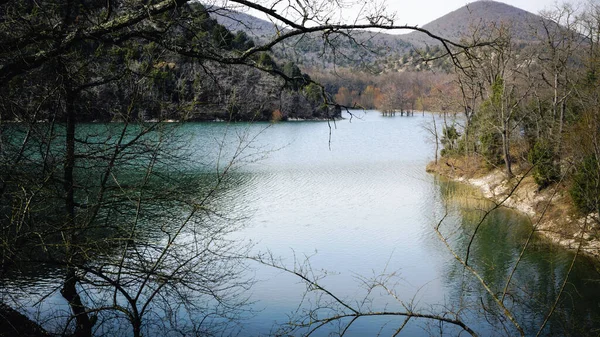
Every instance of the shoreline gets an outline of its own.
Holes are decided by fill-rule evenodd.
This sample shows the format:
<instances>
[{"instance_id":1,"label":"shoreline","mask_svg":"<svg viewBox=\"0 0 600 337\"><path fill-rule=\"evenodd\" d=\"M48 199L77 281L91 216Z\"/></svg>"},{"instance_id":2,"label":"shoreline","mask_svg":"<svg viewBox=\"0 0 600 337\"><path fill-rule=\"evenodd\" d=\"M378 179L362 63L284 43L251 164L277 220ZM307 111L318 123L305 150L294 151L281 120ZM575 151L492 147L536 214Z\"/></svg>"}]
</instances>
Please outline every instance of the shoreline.
<instances>
[{"instance_id":1,"label":"shoreline","mask_svg":"<svg viewBox=\"0 0 600 337\"><path fill-rule=\"evenodd\" d=\"M290 117L279 120L259 119L250 119L232 120L222 119L218 117L210 119L190 119L186 120L174 119L166 119L162 120L156 119L150 119L131 121L128 123L171 123L175 124L180 123L252 123L256 122L265 123L305 122L317 122L334 121L334 122L346 120L346 117L316 117L312 118ZM116 120L100 120L78 121L77 124L97 124L120 123L125 123L125 121L123 120L114 119ZM50 123L50 120L37 120L33 122L30 122L18 120L1 120L0 123L15 124L36 123L34 124Z\"/></svg>"},{"instance_id":2,"label":"shoreline","mask_svg":"<svg viewBox=\"0 0 600 337\"><path fill-rule=\"evenodd\" d=\"M469 185L479 190L485 198L526 215L530 220L535 231L553 243L570 250L578 250L581 242L580 253L600 260L600 236L596 229L592 228L593 215L583 216L578 216L573 212L569 195L565 186L558 184L539 190L528 170L515 170L515 177L507 179L502 169L485 170L485 172L462 169L460 160L455 161L451 158L441 158L436 165L433 161L427 165L426 169L428 173L436 174L454 181Z\"/></svg>"}]
</instances>

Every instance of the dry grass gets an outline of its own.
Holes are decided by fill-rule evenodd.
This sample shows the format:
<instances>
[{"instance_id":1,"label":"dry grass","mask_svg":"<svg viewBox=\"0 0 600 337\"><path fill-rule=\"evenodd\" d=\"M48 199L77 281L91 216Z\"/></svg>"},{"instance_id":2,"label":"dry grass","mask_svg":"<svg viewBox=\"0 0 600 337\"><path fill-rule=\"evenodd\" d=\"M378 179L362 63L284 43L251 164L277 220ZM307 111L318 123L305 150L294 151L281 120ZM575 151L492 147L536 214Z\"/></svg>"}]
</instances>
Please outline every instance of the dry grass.
<instances>
[{"instance_id":1,"label":"dry grass","mask_svg":"<svg viewBox=\"0 0 600 337\"><path fill-rule=\"evenodd\" d=\"M442 157L437 164L434 161L429 163L426 168L427 172L439 174L453 179L462 178L467 179L476 177L480 177L490 172L490 170L486 167L486 163L479 156L454 156L450 157Z\"/></svg>"}]
</instances>

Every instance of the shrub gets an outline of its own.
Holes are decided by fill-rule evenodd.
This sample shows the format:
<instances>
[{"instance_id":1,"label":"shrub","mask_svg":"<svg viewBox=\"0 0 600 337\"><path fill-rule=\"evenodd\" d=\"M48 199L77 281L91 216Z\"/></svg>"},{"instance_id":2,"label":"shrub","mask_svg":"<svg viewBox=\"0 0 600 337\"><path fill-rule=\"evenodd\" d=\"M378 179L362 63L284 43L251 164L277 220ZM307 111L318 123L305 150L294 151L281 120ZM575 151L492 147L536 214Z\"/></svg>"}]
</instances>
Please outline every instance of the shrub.
<instances>
[{"instance_id":1,"label":"shrub","mask_svg":"<svg viewBox=\"0 0 600 337\"><path fill-rule=\"evenodd\" d=\"M441 143L443 147L441 151L441 156L447 156L456 154L460 153L461 149L461 144L462 142L461 135L458 131L455 125L451 125L443 128L442 132Z\"/></svg>"},{"instance_id":2,"label":"shrub","mask_svg":"<svg viewBox=\"0 0 600 337\"><path fill-rule=\"evenodd\" d=\"M271 120L271 122L277 122L281 121L283 117L283 113L278 109L275 109L277 110L272 111Z\"/></svg>"},{"instance_id":3,"label":"shrub","mask_svg":"<svg viewBox=\"0 0 600 337\"><path fill-rule=\"evenodd\" d=\"M560 177L560 169L554 160L555 155L553 147L547 141L538 140L534 145L533 149L528 153L528 160L535 166L533 170L533 176L536 183L540 189L544 188L553 183L558 181Z\"/></svg>"},{"instance_id":4,"label":"shrub","mask_svg":"<svg viewBox=\"0 0 600 337\"><path fill-rule=\"evenodd\" d=\"M489 165L494 166L503 163L502 146L502 141L501 137L498 133L492 132L488 132L483 134L479 138L479 151L481 155L485 158Z\"/></svg>"},{"instance_id":5,"label":"shrub","mask_svg":"<svg viewBox=\"0 0 600 337\"><path fill-rule=\"evenodd\" d=\"M576 207L580 212L586 214L600 211L600 164L597 157L593 155L588 156L578 165L577 170L573 177L573 184L570 190L570 193Z\"/></svg>"}]
</instances>

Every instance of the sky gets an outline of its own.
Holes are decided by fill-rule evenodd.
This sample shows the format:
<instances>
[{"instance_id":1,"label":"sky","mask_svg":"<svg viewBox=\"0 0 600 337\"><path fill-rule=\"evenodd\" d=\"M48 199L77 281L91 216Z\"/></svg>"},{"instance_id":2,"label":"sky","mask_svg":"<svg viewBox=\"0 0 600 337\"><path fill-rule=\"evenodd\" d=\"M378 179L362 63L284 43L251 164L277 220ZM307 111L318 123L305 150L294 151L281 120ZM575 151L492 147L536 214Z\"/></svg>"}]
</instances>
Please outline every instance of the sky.
<instances>
[{"instance_id":1,"label":"sky","mask_svg":"<svg viewBox=\"0 0 600 337\"><path fill-rule=\"evenodd\" d=\"M390 11L396 11L397 24L405 24L422 26L448 13L466 5L473 1L461 0L387 0L387 9ZM501 2L514 6L533 13L537 14L542 10L555 8L557 3L556 0L501 0Z\"/></svg>"},{"instance_id":2,"label":"sky","mask_svg":"<svg viewBox=\"0 0 600 337\"><path fill-rule=\"evenodd\" d=\"M345 3L357 3L360 5L345 9L341 12L337 11L333 16L334 21L339 21L347 23L351 23L360 11L359 9L363 3L368 6L386 3L386 13L396 13L394 24L399 25L422 26L432 21L464 6L476 0L336 0L336 2L332 2L332 0L304 0L309 3L335 3L338 1ZM496 0L522 9L530 12L536 14L545 9L551 9L556 8L557 4L566 2L577 3L584 0ZM296 0L257 0L256 2L269 7L274 2L278 2L277 11L280 14L290 14L286 10L288 2L295 3ZM247 13L258 17L262 19L268 20L268 17L263 13L250 9L244 8ZM213 0L224 2L218 6L226 6L228 0ZM406 30L401 32L387 32L390 33L406 33Z\"/></svg>"}]
</instances>

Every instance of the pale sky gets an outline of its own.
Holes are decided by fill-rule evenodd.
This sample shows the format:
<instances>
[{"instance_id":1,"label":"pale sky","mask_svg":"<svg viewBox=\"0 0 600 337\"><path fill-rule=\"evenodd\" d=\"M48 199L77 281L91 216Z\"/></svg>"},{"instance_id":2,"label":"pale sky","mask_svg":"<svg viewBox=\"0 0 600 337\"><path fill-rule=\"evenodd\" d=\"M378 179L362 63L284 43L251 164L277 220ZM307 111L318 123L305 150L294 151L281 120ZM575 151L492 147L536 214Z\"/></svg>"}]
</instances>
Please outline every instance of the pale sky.
<instances>
[{"instance_id":1,"label":"pale sky","mask_svg":"<svg viewBox=\"0 0 600 337\"><path fill-rule=\"evenodd\" d=\"M338 13L331 16L334 22L351 23L355 20L362 6L371 7L379 7L382 3L386 3L385 14L396 13L394 23L396 25L422 26L434 20L475 1L476 0L334 0L304 0L303 2L318 4L325 4L322 8L328 8ZM527 11L536 14L543 10L549 10L557 8L558 4L570 3L575 5L587 0L496 0ZM277 3L275 8L278 13L293 19L295 13L288 4L296 5L295 0L255 0L260 4L269 8L273 3ZM243 6L234 8L263 19L269 20L265 14ZM208 2L214 1L217 6L227 7L228 0L208 0ZM351 7L347 7L340 12L339 8L334 4L338 3L351 4L356 4ZM409 33L406 31L386 32L389 33ZM363 16L365 11L371 12L363 8ZM328 12L324 9L323 12Z\"/></svg>"},{"instance_id":2,"label":"pale sky","mask_svg":"<svg viewBox=\"0 0 600 337\"><path fill-rule=\"evenodd\" d=\"M396 12L397 23L402 24L417 25L422 26L448 13L466 5L473 1L459 0L391 0L387 0L388 10ZM499 1L530 12L537 14L542 10L556 8L557 0L502 0ZM563 0L558 3L564 3Z\"/></svg>"}]
</instances>

